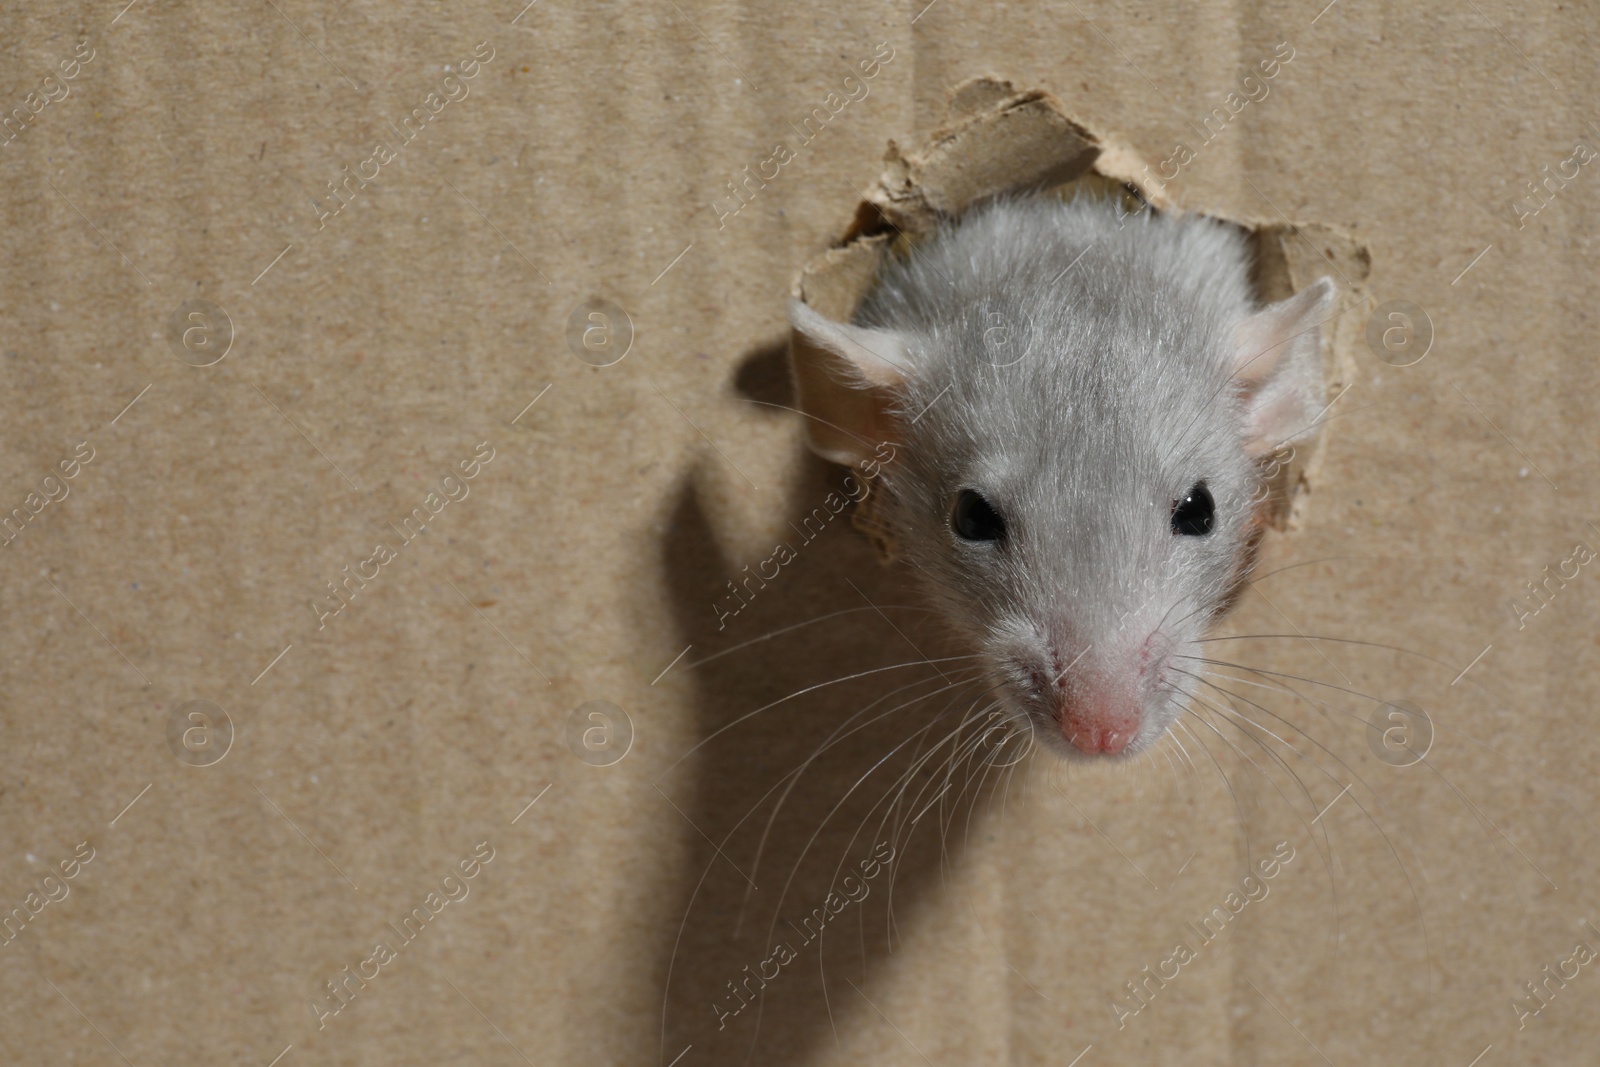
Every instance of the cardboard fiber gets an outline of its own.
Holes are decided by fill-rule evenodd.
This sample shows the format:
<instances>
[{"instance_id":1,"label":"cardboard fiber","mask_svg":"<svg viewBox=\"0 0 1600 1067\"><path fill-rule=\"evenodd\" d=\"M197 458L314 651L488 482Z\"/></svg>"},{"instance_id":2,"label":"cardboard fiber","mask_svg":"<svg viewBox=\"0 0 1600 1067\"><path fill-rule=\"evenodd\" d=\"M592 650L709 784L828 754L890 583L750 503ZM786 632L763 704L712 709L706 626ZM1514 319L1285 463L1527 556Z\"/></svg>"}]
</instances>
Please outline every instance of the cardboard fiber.
<instances>
[{"instance_id":1,"label":"cardboard fiber","mask_svg":"<svg viewBox=\"0 0 1600 1067\"><path fill-rule=\"evenodd\" d=\"M1595 23L1584 9L1364 4L842 4L277 4L12 6L0 14L0 211L3 228L0 633L0 1062L767 1064L1589 1063L1596 1038L1596 647L1593 302ZM870 478L809 459L787 378L784 303L796 272L853 235L886 167L961 204L1048 161L965 151L923 155L952 120L1038 90L1061 107L1024 109L1041 145L1075 159L1089 130L1112 177L1145 179L1170 204L1259 227L1263 293L1332 267L1350 276L1335 344L1352 355L1297 530L1268 540L1256 579L1206 653L1216 690L1157 753L1124 766L1066 767L1029 756L977 718L954 649L920 609L913 582L843 518Z\"/></svg>"}]
</instances>

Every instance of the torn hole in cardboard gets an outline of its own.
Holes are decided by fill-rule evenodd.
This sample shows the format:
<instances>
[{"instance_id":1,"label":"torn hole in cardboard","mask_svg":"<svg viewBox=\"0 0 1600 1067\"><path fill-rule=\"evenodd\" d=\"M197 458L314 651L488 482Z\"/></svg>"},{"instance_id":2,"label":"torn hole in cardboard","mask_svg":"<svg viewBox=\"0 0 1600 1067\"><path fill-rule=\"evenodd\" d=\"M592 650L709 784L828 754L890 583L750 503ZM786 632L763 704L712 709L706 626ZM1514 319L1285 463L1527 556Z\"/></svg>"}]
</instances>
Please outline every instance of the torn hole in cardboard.
<instances>
[{"instance_id":1,"label":"torn hole in cardboard","mask_svg":"<svg viewBox=\"0 0 1600 1067\"><path fill-rule=\"evenodd\" d=\"M790 293L833 321L850 322L888 255L904 253L944 222L996 196L1032 191L1069 198L1085 190L1120 200L1125 211L1180 212L1134 151L1107 140L1070 115L1060 100L1043 89L1022 90L995 77L979 76L952 89L945 122L918 147L907 150L890 140L883 171L837 242L804 266ZM1315 435L1262 461L1267 494L1259 515L1264 528L1285 534L1300 527L1319 474L1334 405L1354 381L1355 347L1360 337L1361 318L1343 313L1366 300L1365 283L1371 268L1368 250L1352 236L1330 225L1231 216L1202 212L1243 231L1254 254L1251 278L1259 304L1281 301L1326 274L1340 290L1339 309L1323 329L1323 369L1327 405ZM872 493L854 509L854 524L870 537L885 562L895 558L895 546ZM791 360L797 397L814 387L815 360L798 334L791 334Z\"/></svg>"}]
</instances>

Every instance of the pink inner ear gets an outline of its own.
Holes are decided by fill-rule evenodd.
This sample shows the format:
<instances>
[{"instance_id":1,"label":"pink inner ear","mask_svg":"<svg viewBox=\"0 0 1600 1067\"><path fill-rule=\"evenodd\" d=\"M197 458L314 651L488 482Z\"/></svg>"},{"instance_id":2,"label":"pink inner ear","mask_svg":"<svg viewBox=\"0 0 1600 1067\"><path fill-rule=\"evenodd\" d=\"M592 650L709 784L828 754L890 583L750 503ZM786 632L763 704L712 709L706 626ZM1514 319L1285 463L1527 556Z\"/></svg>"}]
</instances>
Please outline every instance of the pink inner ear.
<instances>
[{"instance_id":1,"label":"pink inner ear","mask_svg":"<svg viewBox=\"0 0 1600 1067\"><path fill-rule=\"evenodd\" d=\"M1286 360L1291 361L1308 344L1314 347L1320 346L1320 323L1330 315L1335 290L1330 280L1323 276L1291 296L1256 312L1240 322L1235 331L1234 377L1251 392L1264 380L1275 376Z\"/></svg>"},{"instance_id":2,"label":"pink inner ear","mask_svg":"<svg viewBox=\"0 0 1600 1067\"><path fill-rule=\"evenodd\" d=\"M1240 385L1245 396L1253 395L1280 365L1289 346L1278 313L1282 305L1275 305L1243 320L1236 328L1233 376Z\"/></svg>"},{"instance_id":3,"label":"pink inner ear","mask_svg":"<svg viewBox=\"0 0 1600 1067\"><path fill-rule=\"evenodd\" d=\"M1330 315L1335 291L1330 281L1322 277L1295 295L1255 313L1238 324L1235 334L1234 378L1246 410L1246 451L1259 458L1290 444L1310 430L1323 405L1323 376L1321 360L1321 323Z\"/></svg>"},{"instance_id":4,"label":"pink inner ear","mask_svg":"<svg viewBox=\"0 0 1600 1067\"><path fill-rule=\"evenodd\" d=\"M1251 396L1246 399L1249 413L1246 428L1245 450L1253 458L1263 458L1290 444L1298 435L1307 430L1315 414L1306 394L1294 389L1272 390L1264 400Z\"/></svg>"},{"instance_id":5,"label":"pink inner ear","mask_svg":"<svg viewBox=\"0 0 1600 1067\"><path fill-rule=\"evenodd\" d=\"M828 320L798 300L790 300L790 314L794 329L790 354L798 405L806 416L807 440L815 453L833 462L850 465L870 456L877 444L892 437L896 428L890 410L893 390L903 382L908 358L902 338L890 331L868 329Z\"/></svg>"}]
</instances>

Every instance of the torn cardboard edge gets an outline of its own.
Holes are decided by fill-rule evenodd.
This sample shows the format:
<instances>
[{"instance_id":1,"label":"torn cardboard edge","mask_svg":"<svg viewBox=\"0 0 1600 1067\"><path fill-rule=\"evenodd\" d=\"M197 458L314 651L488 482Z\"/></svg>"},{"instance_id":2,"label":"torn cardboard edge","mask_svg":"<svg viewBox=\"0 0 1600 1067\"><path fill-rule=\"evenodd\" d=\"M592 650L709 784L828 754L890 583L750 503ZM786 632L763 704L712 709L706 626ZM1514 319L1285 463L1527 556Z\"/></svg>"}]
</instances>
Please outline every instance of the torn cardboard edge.
<instances>
[{"instance_id":1,"label":"torn cardboard edge","mask_svg":"<svg viewBox=\"0 0 1600 1067\"><path fill-rule=\"evenodd\" d=\"M837 244L809 261L792 284L791 294L835 321L848 322L872 286L887 253L913 245L942 223L995 196L1028 191L1063 193L1091 186L1125 198L1130 210L1182 211L1134 151L1107 141L1070 116L1058 98L1044 89L1018 90L1010 81L981 75L957 85L950 93L946 120L921 147L907 152L890 140L883 172ZM1325 274L1341 285L1341 309L1323 331L1323 364L1328 407L1353 383L1360 321L1342 312L1366 300L1364 282L1370 274L1370 253L1351 234L1317 223L1298 224L1204 213L1244 231L1254 251L1252 281L1262 305L1284 299ZM1267 528L1286 533L1301 526L1308 497L1318 479L1326 438L1325 427L1312 437L1268 459L1264 466L1268 495L1261 514ZM867 500L856 514L876 541L883 533ZM892 546L879 543L881 553L892 555Z\"/></svg>"}]
</instances>

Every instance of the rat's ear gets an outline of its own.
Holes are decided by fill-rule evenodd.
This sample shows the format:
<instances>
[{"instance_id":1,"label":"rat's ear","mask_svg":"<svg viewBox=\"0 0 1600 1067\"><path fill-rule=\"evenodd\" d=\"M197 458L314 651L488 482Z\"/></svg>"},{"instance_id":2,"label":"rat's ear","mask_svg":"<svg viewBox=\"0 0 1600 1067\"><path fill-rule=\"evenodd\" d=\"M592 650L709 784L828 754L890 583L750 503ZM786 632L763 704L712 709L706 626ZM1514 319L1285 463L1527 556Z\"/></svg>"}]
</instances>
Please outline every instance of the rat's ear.
<instances>
[{"instance_id":1,"label":"rat's ear","mask_svg":"<svg viewBox=\"0 0 1600 1067\"><path fill-rule=\"evenodd\" d=\"M888 411L894 389L903 384L909 365L904 339L896 332L849 325L831 321L798 299L789 300L789 314L792 326L791 358L798 404L805 417L808 446L821 457L848 466L873 456L879 443L891 439L891 418Z\"/></svg>"},{"instance_id":2,"label":"rat's ear","mask_svg":"<svg viewBox=\"0 0 1600 1067\"><path fill-rule=\"evenodd\" d=\"M1336 288L1325 276L1289 298L1258 311L1241 322L1236 330L1233 375L1245 405L1246 452L1257 457L1268 455L1307 435L1324 408L1325 390L1321 356L1322 326L1332 315Z\"/></svg>"}]
</instances>

